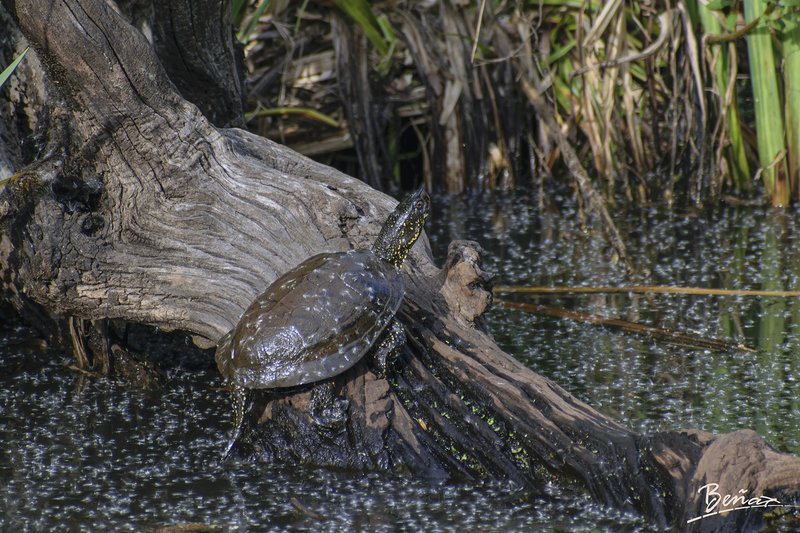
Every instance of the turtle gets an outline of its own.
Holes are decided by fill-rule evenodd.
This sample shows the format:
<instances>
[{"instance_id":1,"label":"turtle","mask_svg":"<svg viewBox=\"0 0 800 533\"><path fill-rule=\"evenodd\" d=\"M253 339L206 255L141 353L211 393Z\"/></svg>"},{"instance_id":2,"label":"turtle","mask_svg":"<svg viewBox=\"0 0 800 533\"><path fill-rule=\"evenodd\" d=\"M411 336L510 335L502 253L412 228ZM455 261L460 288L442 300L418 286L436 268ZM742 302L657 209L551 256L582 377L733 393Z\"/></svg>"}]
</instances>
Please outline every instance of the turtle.
<instances>
[{"instance_id":1,"label":"turtle","mask_svg":"<svg viewBox=\"0 0 800 533\"><path fill-rule=\"evenodd\" d=\"M219 341L215 355L219 371L231 385L235 415L234 430L223 457L227 457L241 432L248 389L279 389L321 382L329 385L315 387L310 407L313 419L324 426L335 426L346 414L346 400L331 401L331 380L353 366L371 350L381 372L385 372L388 359L405 341L404 329L395 317L405 295L405 286L400 270L411 248L422 232L430 211L430 198L422 188L404 199L387 218L371 248L344 252L323 253L310 257L274 281L245 311L236 326Z\"/></svg>"}]
</instances>

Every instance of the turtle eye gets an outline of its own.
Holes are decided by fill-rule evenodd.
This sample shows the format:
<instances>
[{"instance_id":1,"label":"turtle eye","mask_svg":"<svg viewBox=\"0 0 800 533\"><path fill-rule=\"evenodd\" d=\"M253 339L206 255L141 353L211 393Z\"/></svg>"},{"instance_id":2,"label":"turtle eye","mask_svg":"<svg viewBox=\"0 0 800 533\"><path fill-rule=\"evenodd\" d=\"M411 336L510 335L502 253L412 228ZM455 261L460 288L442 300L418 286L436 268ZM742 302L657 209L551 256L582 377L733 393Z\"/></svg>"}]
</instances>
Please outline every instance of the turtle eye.
<instances>
[{"instance_id":1,"label":"turtle eye","mask_svg":"<svg viewBox=\"0 0 800 533\"><path fill-rule=\"evenodd\" d=\"M415 209L420 210L422 209L424 204L423 201L419 200L415 203Z\"/></svg>"}]
</instances>

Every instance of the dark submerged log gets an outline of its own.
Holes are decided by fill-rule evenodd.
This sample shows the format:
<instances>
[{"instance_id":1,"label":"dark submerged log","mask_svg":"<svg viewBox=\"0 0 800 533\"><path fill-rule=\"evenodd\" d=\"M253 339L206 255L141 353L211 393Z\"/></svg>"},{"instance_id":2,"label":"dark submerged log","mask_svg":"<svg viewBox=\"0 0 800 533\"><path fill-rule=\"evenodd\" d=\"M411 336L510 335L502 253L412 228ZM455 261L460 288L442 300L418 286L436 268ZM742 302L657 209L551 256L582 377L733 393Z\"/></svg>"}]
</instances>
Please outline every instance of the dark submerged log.
<instances>
[{"instance_id":1,"label":"dark submerged log","mask_svg":"<svg viewBox=\"0 0 800 533\"><path fill-rule=\"evenodd\" d=\"M393 202L361 183L269 141L240 130L216 128L197 106L182 97L147 38L121 15L99 0L29 0L5 3L47 68L47 97L41 108L16 109L18 121L26 110L45 126L38 156L0 191L0 263L4 296L21 308L32 301L56 314L94 320L116 318L191 332L199 345L211 346L235 324L245 307L279 274L316 252L369 246ZM800 501L800 459L776 452L750 430L715 436L693 430L661 433L648 437L631 432L503 353L481 327L480 315L490 300L490 276L480 269L478 248L462 242L453 246L443 273L432 264L426 243L421 242L404 271L410 291L399 315L410 338L386 379L377 376L366 360L335 380L338 392L350 400L350 420L340 431L323 430L309 421L307 389L257 394L258 420L250 439L262 459L365 469L392 469L432 477L507 478L532 487L551 482L586 489L600 502L647 514L653 521L685 527L687 521L707 511L702 486L718 482L717 494L767 495L787 505ZM690 526L706 530L758 524L764 509L751 509L699 520ZM223 78L217 86L236 82L231 66L208 70ZM186 30L186 17L171 18L177 36Z\"/></svg>"}]
</instances>

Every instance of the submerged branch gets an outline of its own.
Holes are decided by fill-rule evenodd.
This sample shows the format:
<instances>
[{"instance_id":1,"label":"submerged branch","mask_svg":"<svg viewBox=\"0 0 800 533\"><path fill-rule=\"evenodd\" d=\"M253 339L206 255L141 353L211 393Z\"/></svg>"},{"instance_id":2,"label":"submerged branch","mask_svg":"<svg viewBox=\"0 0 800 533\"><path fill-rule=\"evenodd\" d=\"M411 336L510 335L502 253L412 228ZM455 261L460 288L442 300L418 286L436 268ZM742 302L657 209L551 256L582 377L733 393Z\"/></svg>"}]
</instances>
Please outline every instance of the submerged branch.
<instances>
[{"instance_id":1,"label":"submerged branch","mask_svg":"<svg viewBox=\"0 0 800 533\"><path fill-rule=\"evenodd\" d=\"M737 351L746 353L750 355L756 355L758 351L743 345L667 330L625 320L607 318L560 308L538 304L500 300L496 302L502 307L536 314L569 319L577 322L581 322L604 326L644 335L658 339L664 342L686 348L700 350L727 351Z\"/></svg>"},{"instance_id":2,"label":"submerged branch","mask_svg":"<svg viewBox=\"0 0 800 533\"><path fill-rule=\"evenodd\" d=\"M662 286L635 286L616 286L559 287L537 286L499 286L493 287L494 292L507 293L523 293L542 294L565 293L648 293L723 296L796 297L800 296L800 291L794 290L787 291L767 290L729 289L688 287Z\"/></svg>"}]
</instances>

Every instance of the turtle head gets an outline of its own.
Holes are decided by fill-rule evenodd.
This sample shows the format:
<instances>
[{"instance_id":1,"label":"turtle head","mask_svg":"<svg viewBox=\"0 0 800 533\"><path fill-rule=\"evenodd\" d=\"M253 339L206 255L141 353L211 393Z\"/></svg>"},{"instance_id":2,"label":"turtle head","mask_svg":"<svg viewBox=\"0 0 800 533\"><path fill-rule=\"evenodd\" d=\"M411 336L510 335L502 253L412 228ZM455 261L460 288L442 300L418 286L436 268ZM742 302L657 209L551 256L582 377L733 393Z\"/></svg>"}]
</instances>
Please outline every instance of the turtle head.
<instances>
[{"instance_id":1,"label":"turtle head","mask_svg":"<svg viewBox=\"0 0 800 533\"><path fill-rule=\"evenodd\" d=\"M421 189L405 198L388 217L373 246L373 250L376 255L400 268L412 246L420 235L430 212L430 198L422 187Z\"/></svg>"}]
</instances>

